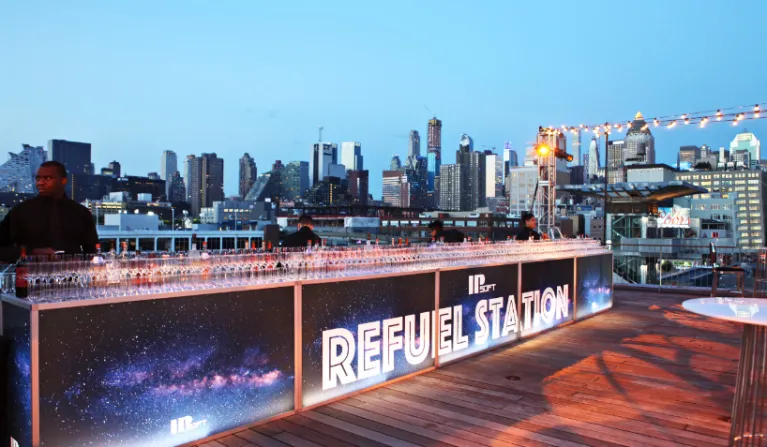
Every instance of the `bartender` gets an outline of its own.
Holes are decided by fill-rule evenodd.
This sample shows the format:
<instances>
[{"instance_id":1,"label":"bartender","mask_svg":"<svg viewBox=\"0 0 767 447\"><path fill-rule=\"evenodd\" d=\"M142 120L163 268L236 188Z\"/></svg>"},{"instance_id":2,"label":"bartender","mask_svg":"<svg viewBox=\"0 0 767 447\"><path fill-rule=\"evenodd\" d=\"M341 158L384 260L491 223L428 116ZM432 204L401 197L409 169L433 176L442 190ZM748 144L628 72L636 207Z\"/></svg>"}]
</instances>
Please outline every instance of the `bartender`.
<instances>
[{"instance_id":1,"label":"bartender","mask_svg":"<svg viewBox=\"0 0 767 447\"><path fill-rule=\"evenodd\" d=\"M444 230L444 226L443 222L439 220L435 220L427 226L429 227L432 238L436 241L441 241L447 243L457 243L464 242L465 237L464 234L459 231L454 229L450 230Z\"/></svg>"},{"instance_id":2,"label":"bartender","mask_svg":"<svg viewBox=\"0 0 767 447\"><path fill-rule=\"evenodd\" d=\"M283 240L281 245L284 247L305 247L313 245L319 245L321 241L320 237L313 232L314 226L312 216L304 214L299 217L298 224L298 231L286 236Z\"/></svg>"},{"instance_id":3,"label":"bartender","mask_svg":"<svg viewBox=\"0 0 767 447\"><path fill-rule=\"evenodd\" d=\"M48 161L40 165L35 180L38 196L25 201L14 207L0 224L0 260L11 263L19 259L21 246L26 247L28 254L36 256L51 255L57 252L63 252L67 254L91 254L96 252L98 236L91 212L85 207L65 196L65 188L68 182L66 168L60 162Z\"/></svg>"},{"instance_id":4,"label":"bartender","mask_svg":"<svg viewBox=\"0 0 767 447\"><path fill-rule=\"evenodd\" d=\"M537 220L535 216L531 213L525 213L522 217L523 224L523 228L518 232L516 239L520 241L548 239L548 236L544 234L544 235L535 230L537 227Z\"/></svg>"}]
</instances>

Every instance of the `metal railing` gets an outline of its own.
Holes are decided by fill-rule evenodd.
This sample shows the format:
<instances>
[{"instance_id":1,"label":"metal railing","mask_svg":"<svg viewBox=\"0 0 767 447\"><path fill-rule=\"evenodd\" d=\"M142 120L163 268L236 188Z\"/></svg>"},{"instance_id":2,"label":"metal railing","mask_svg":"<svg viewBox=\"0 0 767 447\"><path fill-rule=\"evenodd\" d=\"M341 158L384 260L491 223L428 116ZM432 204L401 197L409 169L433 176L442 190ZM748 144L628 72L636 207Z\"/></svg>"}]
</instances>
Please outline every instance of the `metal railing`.
<instances>
[{"instance_id":1,"label":"metal railing","mask_svg":"<svg viewBox=\"0 0 767 447\"><path fill-rule=\"evenodd\" d=\"M682 240L672 243L656 243L649 239L649 243L624 243L612 248L614 257L613 268L615 283L648 286L656 286L660 289L667 288L689 288L711 289L714 281L714 267L741 267L745 272L745 282L744 293L750 296L754 291L756 272L759 267L759 250L746 250L733 246L714 246L713 257L710 244L701 244L697 241ZM720 275L718 289L732 291L736 290L736 277L732 275ZM767 283L757 282L757 295L767 295Z\"/></svg>"}]
</instances>

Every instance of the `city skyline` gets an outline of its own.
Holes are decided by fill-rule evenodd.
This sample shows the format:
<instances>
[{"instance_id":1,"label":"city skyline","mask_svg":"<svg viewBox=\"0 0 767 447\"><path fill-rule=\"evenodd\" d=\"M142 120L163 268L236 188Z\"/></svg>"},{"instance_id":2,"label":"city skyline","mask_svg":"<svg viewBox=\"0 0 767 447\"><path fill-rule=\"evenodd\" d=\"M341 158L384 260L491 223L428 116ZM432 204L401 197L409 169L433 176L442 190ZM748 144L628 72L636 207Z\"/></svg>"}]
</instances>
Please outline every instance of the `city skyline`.
<instances>
[{"instance_id":1,"label":"city skyline","mask_svg":"<svg viewBox=\"0 0 767 447\"><path fill-rule=\"evenodd\" d=\"M691 28L715 30L734 22L747 29L758 29L767 6L755 0L740 3L738 8L717 4L689 6L649 0L627 17L605 2L553 3L555 32L542 33L536 18L541 6L502 3L470 9L451 2L440 3L440 19L421 27L432 6L407 4L408 15L396 15L404 32L393 35L388 31L395 12L366 13L366 7L345 8L307 3L298 8L275 5L230 4L227 9L169 2L158 6L140 2L119 6L93 3L88 7L56 7L42 15L36 6L27 2L5 5L0 16L0 39L11 44L0 47L0 63L10 69L0 74L0 94L6 107L0 108L0 151L14 151L23 143L42 147L51 139L91 142L96 171L117 159L127 175L141 175L160 170L158 159L163 150L173 150L182 161L186 155L215 152L225 159L225 195L236 195L239 180L236 161L248 151L260 166L270 166L275 159L304 161L322 125L326 142L361 141L372 195L381 198L381 175L394 153L407 154L409 130L417 130L423 139L422 154L426 149L427 121L435 115L442 121L442 164L451 164L462 133L472 135L478 147L502 147L506 140L522 155L538 126L628 120L640 109L646 117L759 102L752 82L735 82L720 73L747 60L757 74L765 65L757 39L744 39L734 46L722 37L698 46L690 41L686 31ZM735 134L747 128L763 140L767 132L764 121L656 132L656 161L674 166L679 147L687 145L727 147ZM629 30L653 21L655 30L642 41L653 64L632 64L625 40L607 40L587 23L618 21ZM622 60L631 70L593 70L596 58L583 55L593 47ZM568 71L531 70L547 52L560 54ZM466 35L455 33L453 23L462 23L482 31ZM326 22L329 30L318 37L307 23ZM353 60L357 69L351 73L341 70L343 62ZM138 17L149 17L139 31L132 25ZM455 57L460 54L472 55L463 62Z\"/></svg>"}]
</instances>

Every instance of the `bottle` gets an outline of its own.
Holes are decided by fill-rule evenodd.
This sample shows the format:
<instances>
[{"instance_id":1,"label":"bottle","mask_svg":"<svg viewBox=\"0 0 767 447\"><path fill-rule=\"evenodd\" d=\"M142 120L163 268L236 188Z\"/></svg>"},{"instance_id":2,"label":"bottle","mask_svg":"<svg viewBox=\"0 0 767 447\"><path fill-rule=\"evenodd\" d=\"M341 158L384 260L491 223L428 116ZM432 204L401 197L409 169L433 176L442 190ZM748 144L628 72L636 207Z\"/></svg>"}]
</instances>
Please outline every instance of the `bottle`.
<instances>
[{"instance_id":1,"label":"bottle","mask_svg":"<svg viewBox=\"0 0 767 447\"><path fill-rule=\"evenodd\" d=\"M19 259L16 264L15 272L16 276L15 283L15 289L16 297L21 298L28 298L29 294L28 279L28 267L27 262L26 247L22 246Z\"/></svg>"}]
</instances>

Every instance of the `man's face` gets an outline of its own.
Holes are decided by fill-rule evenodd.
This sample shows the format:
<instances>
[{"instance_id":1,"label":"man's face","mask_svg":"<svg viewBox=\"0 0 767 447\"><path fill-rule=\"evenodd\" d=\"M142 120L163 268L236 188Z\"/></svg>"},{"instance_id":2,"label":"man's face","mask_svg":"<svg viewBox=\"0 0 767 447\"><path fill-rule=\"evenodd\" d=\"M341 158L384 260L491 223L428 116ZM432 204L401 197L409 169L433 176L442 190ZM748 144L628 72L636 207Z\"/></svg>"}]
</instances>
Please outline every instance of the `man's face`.
<instances>
[{"instance_id":1,"label":"man's face","mask_svg":"<svg viewBox=\"0 0 767 447\"><path fill-rule=\"evenodd\" d=\"M63 195L67 181L66 177L61 177L58 170L54 167L44 166L38 169L36 176L36 187L39 194L43 196L56 197Z\"/></svg>"},{"instance_id":2,"label":"man's face","mask_svg":"<svg viewBox=\"0 0 767 447\"><path fill-rule=\"evenodd\" d=\"M436 237L437 233L437 229L436 228L432 228L430 232L432 237Z\"/></svg>"},{"instance_id":3,"label":"man's face","mask_svg":"<svg viewBox=\"0 0 767 447\"><path fill-rule=\"evenodd\" d=\"M537 226L537 219L534 217L533 217L527 221L527 225L526 226L531 229L535 229Z\"/></svg>"}]
</instances>

